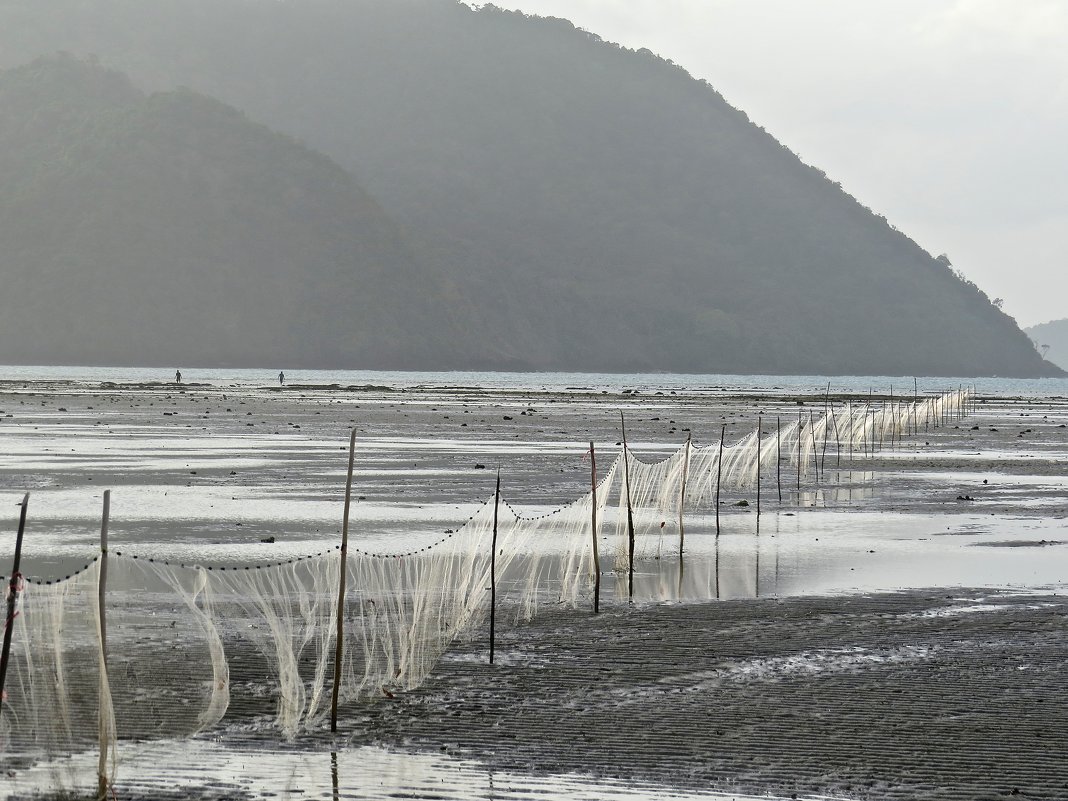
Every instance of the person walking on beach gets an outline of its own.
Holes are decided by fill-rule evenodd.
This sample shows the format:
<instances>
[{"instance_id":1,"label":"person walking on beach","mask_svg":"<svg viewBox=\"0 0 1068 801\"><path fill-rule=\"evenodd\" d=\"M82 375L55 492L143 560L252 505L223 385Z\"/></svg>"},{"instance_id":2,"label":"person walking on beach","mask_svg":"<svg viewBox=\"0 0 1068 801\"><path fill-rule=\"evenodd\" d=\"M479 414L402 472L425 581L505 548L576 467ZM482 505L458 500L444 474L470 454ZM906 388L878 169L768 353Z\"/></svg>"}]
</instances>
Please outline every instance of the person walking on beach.
<instances>
[{"instance_id":1,"label":"person walking on beach","mask_svg":"<svg viewBox=\"0 0 1068 801\"><path fill-rule=\"evenodd\" d=\"M284 384L284 372L280 371L278 375L278 378L280 386Z\"/></svg>"},{"instance_id":2,"label":"person walking on beach","mask_svg":"<svg viewBox=\"0 0 1068 801\"><path fill-rule=\"evenodd\" d=\"M182 375L180 371L180 369L176 369L175 378L175 380L177 384L181 384L182 380Z\"/></svg>"}]
</instances>

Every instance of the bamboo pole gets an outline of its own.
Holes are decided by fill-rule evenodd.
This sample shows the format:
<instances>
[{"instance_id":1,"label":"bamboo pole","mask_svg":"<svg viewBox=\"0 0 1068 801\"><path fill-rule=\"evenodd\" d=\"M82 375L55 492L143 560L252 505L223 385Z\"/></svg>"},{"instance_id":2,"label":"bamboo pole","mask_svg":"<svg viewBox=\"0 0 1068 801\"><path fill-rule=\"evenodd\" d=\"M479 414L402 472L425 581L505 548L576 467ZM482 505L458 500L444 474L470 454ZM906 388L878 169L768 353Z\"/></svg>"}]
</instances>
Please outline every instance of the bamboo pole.
<instances>
[{"instance_id":1,"label":"bamboo pole","mask_svg":"<svg viewBox=\"0 0 1068 801\"><path fill-rule=\"evenodd\" d=\"M821 460L820 465L825 475L825 467L828 433L827 419L829 408L829 398L830 382L828 382L825 395L824 416L824 421L823 442Z\"/></svg>"},{"instance_id":2,"label":"bamboo pole","mask_svg":"<svg viewBox=\"0 0 1068 801\"><path fill-rule=\"evenodd\" d=\"M853 452L853 446L855 422L852 412L852 405L850 400L847 404L847 413L849 418L848 441L848 456L850 463L850 469L852 472Z\"/></svg>"},{"instance_id":3,"label":"bamboo pole","mask_svg":"<svg viewBox=\"0 0 1068 801\"><path fill-rule=\"evenodd\" d=\"M591 533L594 567L594 614L598 614L601 576L597 535L598 535L597 514L597 477L594 442L590 441L591 476L591 510L592 526Z\"/></svg>"},{"instance_id":4,"label":"bamboo pole","mask_svg":"<svg viewBox=\"0 0 1068 801\"><path fill-rule=\"evenodd\" d=\"M776 464L777 468L777 484L778 500L781 505L782 499L781 457L781 420L777 415L776 422L776 444L777 460Z\"/></svg>"},{"instance_id":5,"label":"bamboo pole","mask_svg":"<svg viewBox=\"0 0 1068 801\"><path fill-rule=\"evenodd\" d=\"M715 580L715 596L717 600L720 598L720 534L717 526L717 532L715 538L714 564Z\"/></svg>"},{"instance_id":6,"label":"bamboo pole","mask_svg":"<svg viewBox=\"0 0 1068 801\"><path fill-rule=\"evenodd\" d=\"M757 463L756 486L756 513L757 527L759 531L759 520L761 512L761 488L762 436L762 416L758 415L758 420L756 444L757 448Z\"/></svg>"},{"instance_id":7,"label":"bamboo pole","mask_svg":"<svg viewBox=\"0 0 1068 801\"><path fill-rule=\"evenodd\" d=\"M725 431L726 425L724 424L721 429L721 435L717 460L717 478L715 504L716 528L717 538L720 533L720 498L722 471L722 464L724 445ZM718 572L717 574L717 582L718 580Z\"/></svg>"},{"instance_id":8,"label":"bamboo pole","mask_svg":"<svg viewBox=\"0 0 1068 801\"><path fill-rule=\"evenodd\" d=\"M627 512L628 534L628 597L633 599L634 557L635 535L634 530L629 477L629 464L628 449L623 412L620 410L625 472L625 485Z\"/></svg>"},{"instance_id":9,"label":"bamboo pole","mask_svg":"<svg viewBox=\"0 0 1068 801\"><path fill-rule=\"evenodd\" d=\"M870 441L870 448L866 448L866 452L869 452L871 457L874 458L874 426L875 420L873 406L872 390L869 386L869 397L868 410L872 412L872 428L868 434L868 438Z\"/></svg>"},{"instance_id":10,"label":"bamboo pole","mask_svg":"<svg viewBox=\"0 0 1068 801\"><path fill-rule=\"evenodd\" d=\"M4 691L16 610L16 603L19 590L21 553L30 494L26 492L21 504L20 519L17 532L13 564L9 583L2 649L0 649L0 699ZM2 717L3 705L0 701L0 717Z\"/></svg>"},{"instance_id":11,"label":"bamboo pole","mask_svg":"<svg viewBox=\"0 0 1068 801\"><path fill-rule=\"evenodd\" d=\"M100 750L98 765L98 782L97 795L98 801L106 800L108 788L107 763L110 737L108 719L104 712L103 702L108 686L106 609L105 603L108 560L108 531L110 512L110 490L105 490L103 497L103 507L100 537L100 566L98 576L98 607L101 659L100 690L98 694L98 730Z\"/></svg>"},{"instance_id":12,"label":"bamboo pole","mask_svg":"<svg viewBox=\"0 0 1068 801\"><path fill-rule=\"evenodd\" d=\"M796 467L797 473L796 480L797 504L801 505L801 494L800 496L801 480L802 452L802 413L799 409L798 415L797 438L797 450Z\"/></svg>"},{"instance_id":13,"label":"bamboo pole","mask_svg":"<svg viewBox=\"0 0 1068 801\"><path fill-rule=\"evenodd\" d=\"M494 499L494 514L491 544L491 602L489 632L490 644L489 663L494 664L495 644L495 616L496 594L496 561L500 491L500 467L498 465Z\"/></svg>"},{"instance_id":14,"label":"bamboo pole","mask_svg":"<svg viewBox=\"0 0 1068 801\"><path fill-rule=\"evenodd\" d=\"M815 472L815 481L817 485L820 480L818 459L819 455L814 433L813 413L810 410L808 421L809 425L808 429L813 449L813 460Z\"/></svg>"},{"instance_id":15,"label":"bamboo pole","mask_svg":"<svg viewBox=\"0 0 1068 801\"><path fill-rule=\"evenodd\" d=\"M683 474L682 474L679 504L679 542L680 568L684 549L684 512L691 442L691 438L692 434L688 433L687 439L685 444Z\"/></svg>"},{"instance_id":16,"label":"bamboo pole","mask_svg":"<svg viewBox=\"0 0 1068 801\"><path fill-rule=\"evenodd\" d=\"M918 379L914 375L914 395L913 418L913 434L918 436L918 411L919 407L918 390Z\"/></svg>"},{"instance_id":17,"label":"bamboo pole","mask_svg":"<svg viewBox=\"0 0 1068 801\"><path fill-rule=\"evenodd\" d=\"M897 426L897 420L894 405L893 385L891 383L890 388L890 399L889 404L891 420L890 445L893 449L895 442L895 434Z\"/></svg>"},{"instance_id":18,"label":"bamboo pole","mask_svg":"<svg viewBox=\"0 0 1068 801\"><path fill-rule=\"evenodd\" d=\"M838 425L837 424L837 416L833 409L830 418L833 423L836 441L836 467L840 468L841 464L841 439Z\"/></svg>"},{"instance_id":19,"label":"bamboo pole","mask_svg":"<svg viewBox=\"0 0 1068 801\"><path fill-rule=\"evenodd\" d=\"M334 672L331 707L331 732L337 732L337 714L340 688L344 630L344 614L346 586L349 516L351 500L351 489L353 474L355 441L357 431L353 429L350 436L348 465L343 515L342 538L339 565L339 586L337 612Z\"/></svg>"}]
</instances>

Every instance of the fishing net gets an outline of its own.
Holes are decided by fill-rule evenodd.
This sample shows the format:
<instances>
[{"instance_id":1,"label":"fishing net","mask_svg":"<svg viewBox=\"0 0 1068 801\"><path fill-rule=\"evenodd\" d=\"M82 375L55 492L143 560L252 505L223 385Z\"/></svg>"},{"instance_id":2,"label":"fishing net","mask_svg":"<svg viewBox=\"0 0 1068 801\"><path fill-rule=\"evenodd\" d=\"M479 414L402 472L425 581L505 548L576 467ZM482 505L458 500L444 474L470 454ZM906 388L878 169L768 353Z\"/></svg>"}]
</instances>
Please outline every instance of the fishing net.
<instances>
[{"instance_id":1,"label":"fishing net","mask_svg":"<svg viewBox=\"0 0 1068 801\"><path fill-rule=\"evenodd\" d=\"M492 585L496 587L498 620L532 620L543 606L589 607L599 572L627 570L635 562L681 551L686 514L719 505L723 491L751 491L763 477L786 466L796 481L820 476L828 457L874 452L882 444L965 413L972 394L963 390L920 401L846 405L786 422L764 420L735 442L698 447L689 442L660 462L646 463L625 448L587 493L548 514L530 515L504 500L482 502L463 526L436 542L405 553L374 553L350 548L343 563L338 550L274 564L231 567L177 564L117 552L96 558L75 574L47 582L18 581L16 614L10 622L13 643L0 719L0 756L11 792L110 786L121 766L122 747L141 741L191 736L221 724L275 731L285 740L327 728L335 689L341 705L394 695L421 686L452 641L483 635ZM68 756L91 754L97 769L89 774ZM719 576L696 567L689 580L718 584ZM336 670L342 574L345 588L341 624L340 671Z\"/></svg>"}]
</instances>

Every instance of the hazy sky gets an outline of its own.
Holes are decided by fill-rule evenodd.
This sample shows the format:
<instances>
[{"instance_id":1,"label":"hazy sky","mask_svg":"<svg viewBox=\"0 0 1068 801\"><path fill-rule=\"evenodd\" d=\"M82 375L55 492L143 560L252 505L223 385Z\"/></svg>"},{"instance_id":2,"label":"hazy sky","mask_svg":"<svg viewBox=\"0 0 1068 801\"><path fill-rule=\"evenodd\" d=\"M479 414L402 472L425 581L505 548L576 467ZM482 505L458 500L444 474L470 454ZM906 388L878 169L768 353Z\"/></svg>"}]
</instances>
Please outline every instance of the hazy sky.
<instances>
[{"instance_id":1,"label":"hazy sky","mask_svg":"<svg viewBox=\"0 0 1068 801\"><path fill-rule=\"evenodd\" d=\"M955 266L993 297L1004 297L1006 310L1024 326L1068 316L1068 0L613 0L495 0L498 6L569 19L580 27L632 48L647 47L705 80L808 163L822 168L848 191L935 254L947 253Z\"/></svg>"}]
</instances>

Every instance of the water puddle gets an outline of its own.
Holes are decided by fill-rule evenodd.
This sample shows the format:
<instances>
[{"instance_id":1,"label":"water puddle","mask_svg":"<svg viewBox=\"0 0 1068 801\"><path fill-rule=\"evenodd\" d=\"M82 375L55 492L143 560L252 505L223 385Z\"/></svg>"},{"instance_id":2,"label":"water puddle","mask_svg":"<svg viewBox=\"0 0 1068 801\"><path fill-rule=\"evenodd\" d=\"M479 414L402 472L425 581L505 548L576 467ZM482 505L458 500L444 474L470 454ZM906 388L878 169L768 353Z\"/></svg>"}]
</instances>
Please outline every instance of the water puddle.
<instances>
[{"instance_id":1,"label":"water puddle","mask_svg":"<svg viewBox=\"0 0 1068 801\"><path fill-rule=\"evenodd\" d=\"M630 783L571 774L531 775L494 769L475 761L428 754L395 752L366 747L323 753L289 750L227 748L201 740L156 742L148 745L122 745L118 781L113 794L119 798L181 797L203 799L315 799L367 801L389 798L431 799L463 801L541 801L550 797L575 801L785 801L770 795L751 796L728 791L695 793L652 784ZM9 778L7 786L0 786L0 798L13 801L29 789L45 787L68 791L95 791L96 754L82 754L32 768ZM831 801L827 796L791 796L806 801Z\"/></svg>"}]
</instances>

